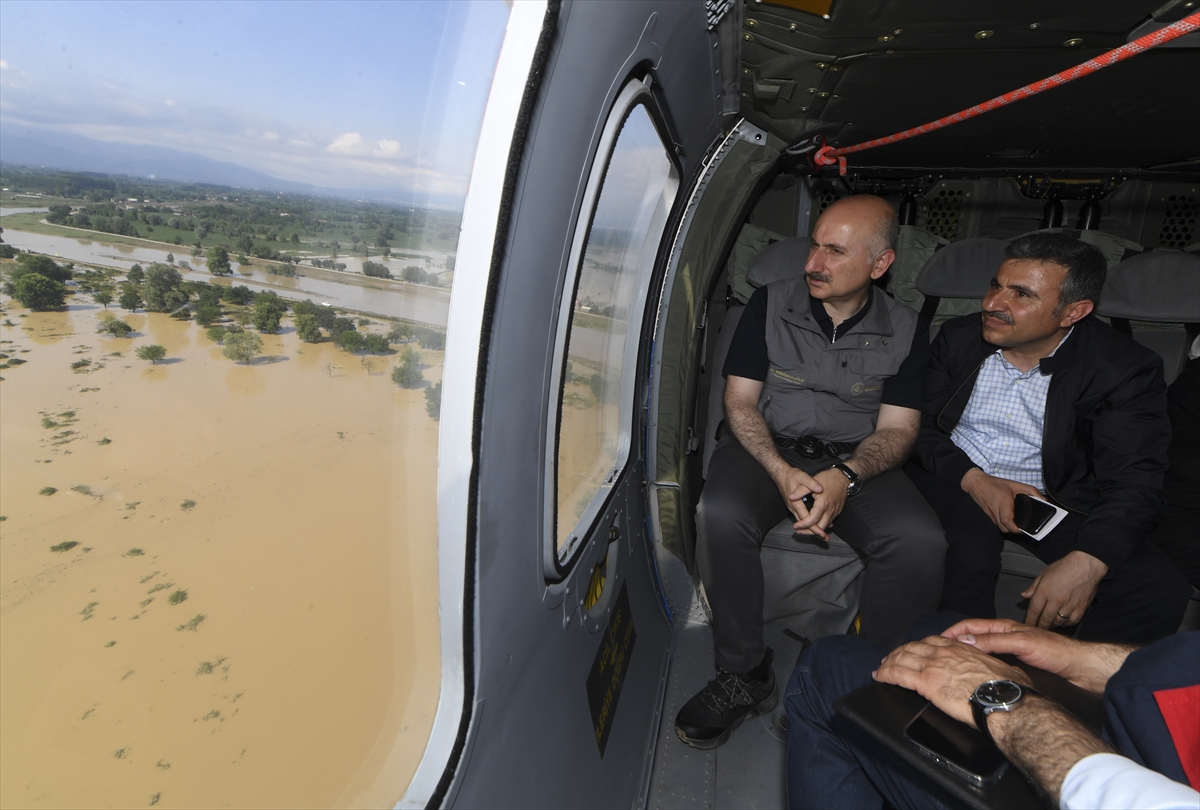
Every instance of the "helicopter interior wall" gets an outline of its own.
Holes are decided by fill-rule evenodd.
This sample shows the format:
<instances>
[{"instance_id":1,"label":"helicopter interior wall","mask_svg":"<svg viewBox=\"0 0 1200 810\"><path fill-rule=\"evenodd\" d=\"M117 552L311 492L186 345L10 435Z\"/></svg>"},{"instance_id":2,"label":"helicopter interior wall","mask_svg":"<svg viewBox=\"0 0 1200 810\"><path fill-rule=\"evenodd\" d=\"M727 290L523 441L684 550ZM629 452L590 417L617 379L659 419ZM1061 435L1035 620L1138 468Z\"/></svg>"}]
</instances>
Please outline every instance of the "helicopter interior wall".
<instances>
[{"instance_id":1,"label":"helicopter interior wall","mask_svg":"<svg viewBox=\"0 0 1200 810\"><path fill-rule=\"evenodd\" d=\"M566 263L576 227L587 227L590 213L579 211L583 187L594 163L608 158L595 154L599 136L617 93L631 76L649 70L658 103L650 106L661 136L671 146L684 189L691 185L724 122L719 29L707 31L704 5L652 2L624 2L618 15L602 4L563 2L517 176L505 257L498 281L486 363L485 401L478 455L478 534L475 643L476 697L466 746L445 804L465 806L631 806L644 794L671 645L671 624L659 596L646 530L643 444L632 443L629 460L565 580L548 584L542 562L546 501L544 460L549 403L559 392L549 390L558 312ZM604 592L625 591L636 634L603 753L589 711L588 680L605 638L605 621L579 608L591 574L607 553L613 561Z\"/></svg>"}]
</instances>

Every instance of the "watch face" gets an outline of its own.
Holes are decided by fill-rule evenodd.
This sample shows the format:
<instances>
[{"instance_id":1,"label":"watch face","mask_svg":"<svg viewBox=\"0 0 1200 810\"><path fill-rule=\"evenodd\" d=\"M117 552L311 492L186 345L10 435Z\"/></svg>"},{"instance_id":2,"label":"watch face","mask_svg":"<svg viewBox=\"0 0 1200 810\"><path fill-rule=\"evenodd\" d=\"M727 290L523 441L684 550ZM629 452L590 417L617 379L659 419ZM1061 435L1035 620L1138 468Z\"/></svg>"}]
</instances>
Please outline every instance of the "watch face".
<instances>
[{"instance_id":1,"label":"watch face","mask_svg":"<svg viewBox=\"0 0 1200 810\"><path fill-rule=\"evenodd\" d=\"M975 692L976 699L985 706L1004 706L1018 701L1023 696L1023 690L1019 685L1011 681L1000 680L986 683L979 686Z\"/></svg>"}]
</instances>

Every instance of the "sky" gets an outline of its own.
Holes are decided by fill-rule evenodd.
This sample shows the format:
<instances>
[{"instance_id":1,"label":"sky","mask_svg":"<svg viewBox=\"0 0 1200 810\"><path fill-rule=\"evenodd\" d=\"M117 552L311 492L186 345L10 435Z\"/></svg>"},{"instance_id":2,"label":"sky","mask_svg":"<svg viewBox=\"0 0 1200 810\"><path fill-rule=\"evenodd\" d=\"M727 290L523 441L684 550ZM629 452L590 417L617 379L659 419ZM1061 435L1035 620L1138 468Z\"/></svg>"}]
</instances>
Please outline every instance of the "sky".
<instances>
[{"instance_id":1,"label":"sky","mask_svg":"<svg viewBox=\"0 0 1200 810\"><path fill-rule=\"evenodd\" d=\"M401 2L110 2L68 2L0 0L0 120L26 128L77 135L107 141L168 147L242 165L282 179L330 188L356 188L443 198L464 196L480 124L509 11L502 0L405 0Z\"/></svg>"}]
</instances>

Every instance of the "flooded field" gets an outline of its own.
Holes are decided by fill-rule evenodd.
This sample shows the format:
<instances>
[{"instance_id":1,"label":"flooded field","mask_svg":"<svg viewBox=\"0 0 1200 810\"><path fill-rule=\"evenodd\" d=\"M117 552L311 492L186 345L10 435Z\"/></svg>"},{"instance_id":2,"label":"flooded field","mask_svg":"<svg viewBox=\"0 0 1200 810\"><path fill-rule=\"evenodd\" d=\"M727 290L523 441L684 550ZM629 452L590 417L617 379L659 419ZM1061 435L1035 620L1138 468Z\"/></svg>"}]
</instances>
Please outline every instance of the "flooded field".
<instances>
[{"instance_id":1,"label":"flooded field","mask_svg":"<svg viewBox=\"0 0 1200 810\"><path fill-rule=\"evenodd\" d=\"M329 343L301 344L287 320L280 335L263 335L263 353L251 366L233 364L196 324L159 314L120 313L136 331L127 339L96 335L100 307L77 302L64 312L28 313L5 298L0 352L26 362L0 370L0 682L0 759L5 763L0 802L5 807L133 807L350 806L389 804L403 792L420 758L436 710L440 661L437 618L436 477L438 424L427 415L422 390L399 390L387 374L397 358L350 355ZM134 358L134 348L152 342L166 347L168 359L155 365ZM420 350L426 381L440 380L441 352ZM365 330L387 331L378 321Z\"/></svg>"},{"instance_id":2,"label":"flooded field","mask_svg":"<svg viewBox=\"0 0 1200 810\"><path fill-rule=\"evenodd\" d=\"M289 298L306 298L358 311L440 325L447 323L450 289L376 279L361 275L361 260L350 257L338 260L355 265L347 273L300 265L294 278L269 275L261 264L241 267L234 263L234 274L223 279L212 276L205 268L205 258L189 256L189 248L175 247L173 255L177 266L186 279L229 284L244 284L258 293L269 288ZM137 246L99 241L88 238L84 232L77 238L16 230L5 224L4 240L18 249L46 254L59 260L93 264L127 270L136 263L145 267L155 262L165 263L172 247ZM393 259L390 263L397 275L406 263L405 259ZM18 209L3 209L2 214L14 213Z\"/></svg>"}]
</instances>

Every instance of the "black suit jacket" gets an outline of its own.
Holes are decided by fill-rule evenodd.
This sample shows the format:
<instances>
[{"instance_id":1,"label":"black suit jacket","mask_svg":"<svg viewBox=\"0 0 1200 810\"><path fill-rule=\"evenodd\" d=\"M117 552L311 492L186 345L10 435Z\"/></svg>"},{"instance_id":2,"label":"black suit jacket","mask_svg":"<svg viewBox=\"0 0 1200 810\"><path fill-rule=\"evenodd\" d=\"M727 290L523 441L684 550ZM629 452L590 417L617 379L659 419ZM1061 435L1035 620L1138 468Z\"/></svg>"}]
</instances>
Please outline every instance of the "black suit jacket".
<instances>
[{"instance_id":1,"label":"black suit jacket","mask_svg":"<svg viewBox=\"0 0 1200 810\"><path fill-rule=\"evenodd\" d=\"M1159 356L1091 316L1078 323L1056 353L1039 364L1043 374L1053 374L1047 395L1042 452L1043 476L1050 499L1062 507L1087 514L1075 548L1095 556L1114 570L1151 534L1164 503L1163 482L1171 433L1162 364ZM983 341L978 313L946 321L931 346L921 430L914 453L918 464L948 483L959 486L963 475L976 465L950 438L969 400L982 362L998 348Z\"/></svg>"}]
</instances>

